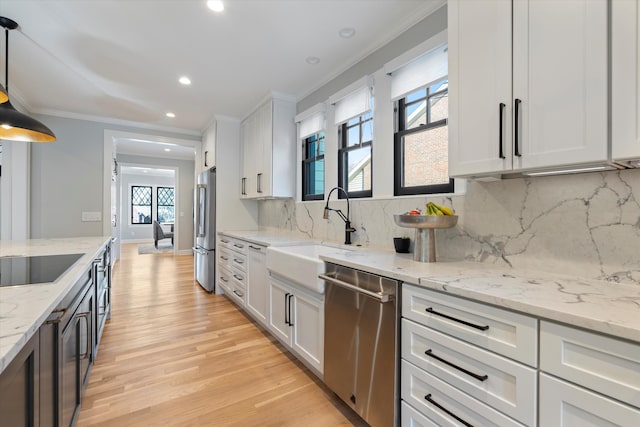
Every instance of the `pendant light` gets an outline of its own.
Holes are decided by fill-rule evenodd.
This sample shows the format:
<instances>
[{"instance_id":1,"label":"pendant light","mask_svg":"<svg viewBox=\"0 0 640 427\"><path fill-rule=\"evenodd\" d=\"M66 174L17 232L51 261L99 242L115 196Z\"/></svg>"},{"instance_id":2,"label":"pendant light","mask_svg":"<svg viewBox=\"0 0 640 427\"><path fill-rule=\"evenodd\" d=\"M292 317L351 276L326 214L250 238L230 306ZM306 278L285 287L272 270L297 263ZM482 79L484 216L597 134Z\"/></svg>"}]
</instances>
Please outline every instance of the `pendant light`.
<instances>
[{"instance_id":1,"label":"pendant light","mask_svg":"<svg viewBox=\"0 0 640 427\"><path fill-rule=\"evenodd\" d=\"M0 24L5 30L5 92L7 96L7 100L0 104L0 139L16 141L49 142L54 142L56 138L52 131L45 125L29 116L18 111L13 107L8 99L9 88L8 83L8 44L9 31L17 28L18 24L14 21L5 17L0 17Z\"/></svg>"}]
</instances>

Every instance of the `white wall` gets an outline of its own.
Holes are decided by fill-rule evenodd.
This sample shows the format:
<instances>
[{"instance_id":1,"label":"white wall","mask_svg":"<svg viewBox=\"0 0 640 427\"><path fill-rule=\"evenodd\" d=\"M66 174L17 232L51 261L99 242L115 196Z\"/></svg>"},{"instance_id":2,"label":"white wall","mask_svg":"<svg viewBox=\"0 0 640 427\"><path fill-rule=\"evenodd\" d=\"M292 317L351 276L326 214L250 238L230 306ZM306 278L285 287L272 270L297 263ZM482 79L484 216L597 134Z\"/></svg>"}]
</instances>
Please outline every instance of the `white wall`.
<instances>
[{"instance_id":1,"label":"white wall","mask_svg":"<svg viewBox=\"0 0 640 427\"><path fill-rule=\"evenodd\" d=\"M57 141L52 143L31 144L30 180L31 186L30 208L31 216L30 226L31 238L77 237L103 235L105 229L109 229L109 218L104 218L99 222L81 222L82 211L103 212L104 150L104 138L105 130L112 130L178 138L199 141L199 137L97 122L44 115L32 115L53 130L57 137ZM194 171L192 166L189 182L193 182ZM192 226L187 234L192 234ZM192 247L184 241L186 247Z\"/></svg>"},{"instance_id":2,"label":"white wall","mask_svg":"<svg viewBox=\"0 0 640 427\"><path fill-rule=\"evenodd\" d=\"M131 192L131 186L149 186L153 187L152 191L153 207L153 216L155 217L157 212L156 207L156 188L160 186L163 187L175 187L175 178L167 176L152 176L140 174L121 174L121 187L120 214L121 228L120 237L122 241L133 240L153 240L153 224L131 224L131 208L130 204ZM176 199L182 195L176 194Z\"/></svg>"}]
</instances>

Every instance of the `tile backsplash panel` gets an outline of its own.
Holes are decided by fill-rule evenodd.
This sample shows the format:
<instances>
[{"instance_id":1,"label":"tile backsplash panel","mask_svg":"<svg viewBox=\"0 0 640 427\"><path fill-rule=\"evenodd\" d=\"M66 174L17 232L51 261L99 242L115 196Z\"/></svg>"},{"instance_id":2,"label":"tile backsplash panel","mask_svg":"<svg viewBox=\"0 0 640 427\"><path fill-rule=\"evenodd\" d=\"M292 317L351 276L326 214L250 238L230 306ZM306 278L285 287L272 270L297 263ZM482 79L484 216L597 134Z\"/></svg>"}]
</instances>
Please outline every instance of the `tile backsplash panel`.
<instances>
[{"instance_id":1,"label":"tile backsplash panel","mask_svg":"<svg viewBox=\"0 0 640 427\"><path fill-rule=\"evenodd\" d=\"M392 238L406 235L414 239L414 230L397 227L393 220L393 214L402 213L417 207L423 210L427 201L452 206L460 217L456 228L436 231L438 259L479 261L508 267L527 268L620 282L640 284L640 170L626 170L609 172L506 180L484 183L468 181L466 194L447 197L419 197L372 200L355 200L351 202L351 216L353 225L358 231L352 235L352 243L387 250L393 250ZM301 236L336 243L344 243L344 222L332 211L329 221L322 218L325 201L296 203L292 200L267 200L259 202L259 222L262 229L285 229ZM331 199L330 206L346 212L346 201Z\"/></svg>"}]
</instances>

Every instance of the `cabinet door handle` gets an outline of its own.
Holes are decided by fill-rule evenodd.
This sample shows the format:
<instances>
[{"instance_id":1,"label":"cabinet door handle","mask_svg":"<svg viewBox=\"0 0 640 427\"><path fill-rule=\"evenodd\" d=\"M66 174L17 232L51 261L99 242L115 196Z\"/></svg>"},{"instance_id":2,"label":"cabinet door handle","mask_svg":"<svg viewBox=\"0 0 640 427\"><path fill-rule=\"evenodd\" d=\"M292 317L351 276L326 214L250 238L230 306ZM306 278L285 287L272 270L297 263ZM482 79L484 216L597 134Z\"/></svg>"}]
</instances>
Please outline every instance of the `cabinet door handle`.
<instances>
[{"instance_id":1,"label":"cabinet door handle","mask_svg":"<svg viewBox=\"0 0 640 427\"><path fill-rule=\"evenodd\" d=\"M292 320L291 311L291 307L293 298L293 294L289 294L289 298L287 306L289 320L289 324L290 326L294 326L294 324Z\"/></svg>"},{"instance_id":2,"label":"cabinet door handle","mask_svg":"<svg viewBox=\"0 0 640 427\"><path fill-rule=\"evenodd\" d=\"M208 167L208 159L207 161L208 154L208 150L204 152L204 166L207 167Z\"/></svg>"},{"instance_id":3,"label":"cabinet door handle","mask_svg":"<svg viewBox=\"0 0 640 427\"><path fill-rule=\"evenodd\" d=\"M436 311L431 307L429 307L424 310L429 313L448 319L465 325L479 330L485 331L489 329L489 325L478 325L447 315Z\"/></svg>"},{"instance_id":4,"label":"cabinet door handle","mask_svg":"<svg viewBox=\"0 0 640 427\"><path fill-rule=\"evenodd\" d=\"M262 173L258 173L257 176L257 193L262 193L261 184L261 178L263 174Z\"/></svg>"},{"instance_id":5,"label":"cabinet door handle","mask_svg":"<svg viewBox=\"0 0 640 427\"><path fill-rule=\"evenodd\" d=\"M243 177L241 183L241 193L242 195L246 195L246 179L247 178Z\"/></svg>"},{"instance_id":6,"label":"cabinet door handle","mask_svg":"<svg viewBox=\"0 0 640 427\"><path fill-rule=\"evenodd\" d=\"M470 376L482 382L486 381L488 379L488 375L480 375L472 372L455 364L444 359L434 354L431 348L425 351L425 355L426 355L439 361Z\"/></svg>"},{"instance_id":7,"label":"cabinet door handle","mask_svg":"<svg viewBox=\"0 0 640 427\"><path fill-rule=\"evenodd\" d=\"M56 318L52 319L46 321L46 324L55 324L60 323L61 320L64 316L68 309L69 308L61 308L63 309L58 309L54 310L51 314L59 314Z\"/></svg>"},{"instance_id":8,"label":"cabinet door handle","mask_svg":"<svg viewBox=\"0 0 640 427\"><path fill-rule=\"evenodd\" d=\"M250 247L251 249L260 251L261 249L261 247L257 247L252 245L249 245L249 249Z\"/></svg>"},{"instance_id":9,"label":"cabinet door handle","mask_svg":"<svg viewBox=\"0 0 640 427\"><path fill-rule=\"evenodd\" d=\"M288 315L289 311L288 310L288 298L290 294L288 293L286 293L284 297L285 301L285 324L289 325L290 326Z\"/></svg>"},{"instance_id":10,"label":"cabinet door handle","mask_svg":"<svg viewBox=\"0 0 640 427\"><path fill-rule=\"evenodd\" d=\"M425 396L425 400L426 400L430 403L450 416L467 427L474 427L474 426L453 413L449 410L445 408L440 404L435 401L431 396L433 395L430 393Z\"/></svg>"},{"instance_id":11,"label":"cabinet door handle","mask_svg":"<svg viewBox=\"0 0 640 427\"><path fill-rule=\"evenodd\" d=\"M504 159L506 158L504 154L504 143L503 139L504 133L503 129L504 127L503 122L504 110L507 104L501 103L499 105L499 158Z\"/></svg>"},{"instance_id":12,"label":"cabinet door handle","mask_svg":"<svg viewBox=\"0 0 640 427\"><path fill-rule=\"evenodd\" d=\"M87 359L89 356L91 341L91 334L89 322L89 316L92 312L82 312L75 315L79 318L83 318L85 321L87 334L86 335L86 339L85 352L80 354L80 359Z\"/></svg>"},{"instance_id":13,"label":"cabinet door handle","mask_svg":"<svg viewBox=\"0 0 640 427\"><path fill-rule=\"evenodd\" d=\"M514 114L515 118L514 125L514 152L515 156L520 157L523 155L520 152L519 129L519 120L520 122L519 115L520 105L522 101L519 99L515 99Z\"/></svg>"}]
</instances>

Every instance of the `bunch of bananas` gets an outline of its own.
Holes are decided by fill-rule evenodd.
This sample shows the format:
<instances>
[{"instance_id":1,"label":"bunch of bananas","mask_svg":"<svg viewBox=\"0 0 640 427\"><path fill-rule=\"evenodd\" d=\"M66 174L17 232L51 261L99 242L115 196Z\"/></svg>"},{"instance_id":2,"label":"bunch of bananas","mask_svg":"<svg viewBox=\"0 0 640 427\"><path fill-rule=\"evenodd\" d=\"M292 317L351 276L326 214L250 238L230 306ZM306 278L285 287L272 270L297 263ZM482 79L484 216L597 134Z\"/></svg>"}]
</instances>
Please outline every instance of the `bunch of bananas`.
<instances>
[{"instance_id":1,"label":"bunch of bananas","mask_svg":"<svg viewBox=\"0 0 640 427\"><path fill-rule=\"evenodd\" d=\"M439 206L432 202L428 202L426 206L427 211L426 215L436 215L440 216L447 215L455 215L454 211L450 208L445 206Z\"/></svg>"}]
</instances>

